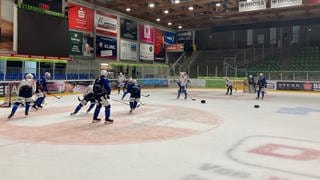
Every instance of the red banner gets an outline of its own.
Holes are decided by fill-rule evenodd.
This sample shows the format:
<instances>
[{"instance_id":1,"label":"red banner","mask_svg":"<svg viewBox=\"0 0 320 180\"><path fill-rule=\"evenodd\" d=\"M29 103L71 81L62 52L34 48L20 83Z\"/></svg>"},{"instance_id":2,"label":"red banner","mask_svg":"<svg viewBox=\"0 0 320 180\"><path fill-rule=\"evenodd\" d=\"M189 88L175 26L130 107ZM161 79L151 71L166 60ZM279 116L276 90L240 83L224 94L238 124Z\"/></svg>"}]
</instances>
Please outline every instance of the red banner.
<instances>
[{"instance_id":1,"label":"red banner","mask_svg":"<svg viewBox=\"0 0 320 180\"><path fill-rule=\"evenodd\" d=\"M96 32L102 34L112 36L117 36L117 16L111 14L105 13L101 11L97 11L96 14Z\"/></svg>"},{"instance_id":2,"label":"red banner","mask_svg":"<svg viewBox=\"0 0 320 180\"><path fill-rule=\"evenodd\" d=\"M168 51L184 51L184 44L180 43L182 44L176 44L168 45L166 49Z\"/></svg>"},{"instance_id":3,"label":"red banner","mask_svg":"<svg viewBox=\"0 0 320 180\"><path fill-rule=\"evenodd\" d=\"M85 31L93 32L94 10L83 6L81 6L76 4L68 3L69 11L68 9L69 24L69 28L71 29L75 29Z\"/></svg>"},{"instance_id":4,"label":"red banner","mask_svg":"<svg viewBox=\"0 0 320 180\"><path fill-rule=\"evenodd\" d=\"M306 0L305 3L306 4L319 4L320 2L320 0Z\"/></svg>"}]
</instances>

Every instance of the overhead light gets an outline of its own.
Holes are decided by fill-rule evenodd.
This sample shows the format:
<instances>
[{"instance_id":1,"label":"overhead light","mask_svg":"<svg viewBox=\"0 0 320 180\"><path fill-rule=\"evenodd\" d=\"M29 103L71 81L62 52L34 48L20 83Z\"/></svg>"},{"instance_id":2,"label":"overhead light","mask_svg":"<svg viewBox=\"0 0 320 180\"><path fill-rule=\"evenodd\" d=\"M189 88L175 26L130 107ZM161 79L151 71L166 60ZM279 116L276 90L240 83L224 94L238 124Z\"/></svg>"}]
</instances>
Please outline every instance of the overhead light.
<instances>
[{"instance_id":1,"label":"overhead light","mask_svg":"<svg viewBox=\"0 0 320 180\"><path fill-rule=\"evenodd\" d=\"M126 8L126 11L129 12L131 11L131 8Z\"/></svg>"},{"instance_id":2,"label":"overhead light","mask_svg":"<svg viewBox=\"0 0 320 180\"><path fill-rule=\"evenodd\" d=\"M170 22L168 22L168 25L171 26L173 24Z\"/></svg>"},{"instance_id":3,"label":"overhead light","mask_svg":"<svg viewBox=\"0 0 320 180\"><path fill-rule=\"evenodd\" d=\"M193 6L189 6L188 9L189 10L191 11L195 9L194 8Z\"/></svg>"},{"instance_id":4,"label":"overhead light","mask_svg":"<svg viewBox=\"0 0 320 180\"><path fill-rule=\"evenodd\" d=\"M160 22L160 18L157 18L156 21L159 22Z\"/></svg>"},{"instance_id":5,"label":"overhead light","mask_svg":"<svg viewBox=\"0 0 320 180\"><path fill-rule=\"evenodd\" d=\"M149 6L150 8L154 8L155 6L155 4L154 3L150 3Z\"/></svg>"},{"instance_id":6,"label":"overhead light","mask_svg":"<svg viewBox=\"0 0 320 180\"><path fill-rule=\"evenodd\" d=\"M180 2L180 0L175 0L174 2L175 4L179 4Z\"/></svg>"},{"instance_id":7,"label":"overhead light","mask_svg":"<svg viewBox=\"0 0 320 180\"><path fill-rule=\"evenodd\" d=\"M179 29L182 29L182 26L178 26Z\"/></svg>"},{"instance_id":8,"label":"overhead light","mask_svg":"<svg viewBox=\"0 0 320 180\"><path fill-rule=\"evenodd\" d=\"M217 3L216 6L216 7L220 7L221 5L221 3Z\"/></svg>"},{"instance_id":9,"label":"overhead light","mask_svg":"<svg viewBox=\"0 0 320 180\"><path fill-rule=\"evenodd\" d=\"M167 14L169 13L169 10L164 10L164 13Z\"/></svg>"}]
</instances>

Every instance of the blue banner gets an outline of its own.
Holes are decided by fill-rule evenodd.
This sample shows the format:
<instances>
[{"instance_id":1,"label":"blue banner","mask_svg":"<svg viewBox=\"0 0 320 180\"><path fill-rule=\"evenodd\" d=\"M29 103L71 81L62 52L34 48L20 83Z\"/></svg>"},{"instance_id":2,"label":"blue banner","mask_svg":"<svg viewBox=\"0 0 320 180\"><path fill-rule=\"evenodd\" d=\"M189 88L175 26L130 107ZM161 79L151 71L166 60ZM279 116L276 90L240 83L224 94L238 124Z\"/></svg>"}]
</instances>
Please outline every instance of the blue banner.
<instances>
[{"instance_id":1,"label":"blue banner","mask_svg":"<svg viewBox=\"0 0 320 180\"><path fill-rule=\"evenodd\" d=\"M116 59L117 55L117 40L113 38L110 38L96 35L96 57L105 58L109 58Z\"/></svg>"},{"instance_id":2,"label":"blue banner","mask_svg":"<svg viewBox=\"0 0 320 180\"><path fill-rule=\"evenodd\" d=\"M176 34L171 32L166 32L165 35L165 43L168 44L176 44Z\"/></svg>"}]
</instances>

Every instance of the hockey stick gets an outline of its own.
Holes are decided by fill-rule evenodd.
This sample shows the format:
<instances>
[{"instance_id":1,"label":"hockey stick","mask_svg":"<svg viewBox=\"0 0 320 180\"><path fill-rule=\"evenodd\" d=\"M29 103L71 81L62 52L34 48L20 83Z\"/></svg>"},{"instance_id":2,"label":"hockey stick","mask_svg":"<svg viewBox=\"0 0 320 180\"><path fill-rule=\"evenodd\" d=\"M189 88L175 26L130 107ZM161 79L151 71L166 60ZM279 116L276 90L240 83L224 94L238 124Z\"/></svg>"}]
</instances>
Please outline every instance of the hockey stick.
<instances>
[{"instance_id":1,"label":"hockey stick","mask_svg":"<svg viewBox=\"0 0 320 180\"><path fill-rule=\"evenodd\" d=\"M188 94L187 92L188 97L194 101L197 99L193 98L192 97L189 93Z\"/></svg>"},{"instance_id":2,"label":"hockey stick","mask_svg":"<svg viewBox=\"0 0 320 180\"><path fill-rule=\"evenodd\" d=\"M47 94L52 96L58 99L59 99L63 98L61 96L57 96L53 94L49 93L47 93Z\"/></svg>"},{"instance_id":3,"label":"hockey stick","mask_svg":"<svg viewBox=\"0 0 320 180\"><path fill-rule=\"evenodd\" d=\"M109 98L112 100L120 103L123 104L129 105L129 103L125 102L126 101L118 100L113 98Z\"/></svg>"},{"instance_id":4,"label":"hockey stick","mask_svg":"<svg viewBox=\"0 0 320 180\"><path fill-rule=\"evenodd\" d=\"M149 94L141 94L141 96L145 97L149 97L151 95Z\"/></svg>"}]
</instances>

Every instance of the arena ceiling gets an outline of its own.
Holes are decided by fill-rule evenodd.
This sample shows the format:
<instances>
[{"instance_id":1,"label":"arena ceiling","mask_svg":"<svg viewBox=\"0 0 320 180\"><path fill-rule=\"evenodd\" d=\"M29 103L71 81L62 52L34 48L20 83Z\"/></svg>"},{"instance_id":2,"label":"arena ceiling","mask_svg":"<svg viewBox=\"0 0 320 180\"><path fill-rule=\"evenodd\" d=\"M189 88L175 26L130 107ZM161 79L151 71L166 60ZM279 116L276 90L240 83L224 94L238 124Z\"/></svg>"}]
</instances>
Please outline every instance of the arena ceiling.
<instances>
[{"instance_id":1,"label":"arena ceiling","mask_svg":"<svg viewBox=\"0 0 320 180\"><path fill-rule=\"evenodd\" d=\"M179 29L179 25L183 29L196 29L207 28L217 26L254 23L261 22L282 21L300 19L316 18L320 17L320 4L305 5L274 9L268 8L263 10L246 12L238 12L239 0L180 0L180 3L175 3L174 0L83 0L85 1L117 11L121 12L125 14L139 18L165 26L176 29ZM268 0L267 7L270 7L270 1ZM155 7L149 7L152 2ZM165 9L170 12L165 13ZM130 11L126 10L130 7ZM158 17L161 21L157 21ZM172 25L168 25L168 23L172 23ZM188 9L193 6L193 9Z\"/></svg>"}]
</instances>

